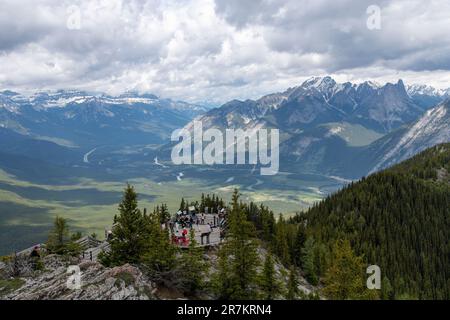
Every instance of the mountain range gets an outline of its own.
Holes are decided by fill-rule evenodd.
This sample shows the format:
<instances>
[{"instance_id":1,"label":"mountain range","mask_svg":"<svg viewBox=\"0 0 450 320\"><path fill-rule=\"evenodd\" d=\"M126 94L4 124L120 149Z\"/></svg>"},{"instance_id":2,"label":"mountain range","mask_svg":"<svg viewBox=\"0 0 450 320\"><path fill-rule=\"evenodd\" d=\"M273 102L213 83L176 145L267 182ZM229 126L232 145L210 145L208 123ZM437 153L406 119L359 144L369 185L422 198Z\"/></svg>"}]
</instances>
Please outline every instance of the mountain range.
<instances>
[{"instance_id":1,"label":"mountain range","mask_svg":"<svg viewBox=\"0 0 450 320\"><path fill-rule=\"evenodd\" d=\"M439 143L450 142L450 102L447 91L423 86L405 86L403 81L381 85L369 81L358 84L350 83L338 83L330 77L314 77L297 86L280 93L269 94L256 100L232 101L213 109L199 105L159 98L151 94L129 93L117 96L77 91L42 92L26 95L10 91L0 91L0 254L29 245L42 240L55 214L61 214L71 219L78 230L102 231L115 211L124 183L130 181L136 185L148 207L161 202L176 205L172 200L183 195L186 199L211 190L223 194L237 186L255 202L270 205L275 211L292 213L309 206L350 182L404 160L425 149ZM194 120L202 120L204 128L276 128L280 130L280 172L275 176L261 176L254 166L200 166L174 165L170 160L171 143L170 136L173 130L184 127L190 129Z\"/></svg>"},{"instance_id":2,"label":"mountain range","mask_svg":"<svg viewBox=\"0 0 450 320\"><path fill-rule=\"evenodd\" d=\"M197 115L206 111L205 107L167 99L160 99L154 95L148 94L141 95L134 93L129 93L114 97L103 94L91 94L79 91L61 91L54 92L40 92L29 96L25 96L11 91L0 92L0 127L28 136L34 139L47 140L67 146L76 147L88 147L106 144L152 143L164 143L174 129L178 128Z\"/></svg>"},{"instance_id":3,"label":"mountain range","mask_svg":"<svg viewBox=\"0 0 450 320\"><path fill-rule=\"evenodd\" d=\"M206 107L168 99L161 99L151 94L140 94L131 92L117 96L79 91L40 92L27 96L11 91L0 92L0 144L3 155L0 165L8 167L6 154L14 158L20 156L52 164L76 166L89 164L89 152L104 153L102 163L109 162L110 166L126 163L153 161L153 156L168 161L169 139L172 131L181 127L192 129L193 121L202 121L204 128L241 128L245 130L263 127L279 129L281 134L280 157L280 171L299 173L317 173L354 179L394 164L438 143L449 142L449 90L438 90L426 85L405 86L402 80L382 85L369 81L357 84L348 82L340 83L327 76L310 78L297 87L290 88L283 92L270 94L255 100L232 100L217 108L210 109ZM128 148L134 152L122 152Z\"/></svg>"},{"instance_id":4,"label":"mountain range","mask_svg":"<svg viewBox=\"0 0 450 320\"><path fill-rule=\"evenodd\" d=\"M249 100L243 101L233 100L216 109L211 110L197 119L217 127L243 127L250 128L259 125L272 126L288 132L293 133L325 123L343 121L362 125L377 132L386 133L415 120L427 109L435 104L418 103L419 91L412 92L408 86L409 94L401 79L395 84L388 83L382 86L370 81L359 84L345 83L338 83L330 77L326 77L315 77L307 80L300 86L288 89L284 92L267 95L257 100ZM436 90L434 95L429 91L426 97L435 98L436 104L446 97Z\"/></svg>"},{"instance_id":5,"label":"mountain range","mask_svg":"<svg viewBox=\"0 0 450 320\"><path fill-rule=\"evenodd\" d=\"M427 86L405 86L401 79L396 84L388 83L381 85L368 81L359 84L339 83L327 76L308 79L298 87L290 88L284 92L267 95L257 100L231 101L216 109L211 110L195 119L202 122L204 128L240 128L247 130L263 127L280 129L281 138L280 157L282 171L324 173L353 179L383 168L405 159L435 144L450 141L449 132L449 90L437 90ZM191 130L194 122L190 122L185 128Z\"/></svg>"}]
</instances>

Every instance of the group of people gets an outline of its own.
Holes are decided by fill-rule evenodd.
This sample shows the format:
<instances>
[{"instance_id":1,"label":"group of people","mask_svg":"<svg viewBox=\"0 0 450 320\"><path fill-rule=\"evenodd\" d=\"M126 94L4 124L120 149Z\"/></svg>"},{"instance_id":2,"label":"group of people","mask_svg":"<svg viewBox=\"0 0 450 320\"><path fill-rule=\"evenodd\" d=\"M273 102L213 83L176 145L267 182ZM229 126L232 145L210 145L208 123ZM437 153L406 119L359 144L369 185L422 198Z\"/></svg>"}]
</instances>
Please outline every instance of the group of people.
<instances>
[{"instance_id":1,"label":"group of people","mask_svg":"<svg viewBox=\"0 0 450 320\"><path fill-rule=\"evenodd\" d=\"M204 213L200 214L196 214L195 212L191 213L182 213L178 212L174 222L173 221L174 224L178 223L182 228L187 228L191 229L195 223L195 225L204 225L206 220L205 214Z\"/></svg>"},{"instance_id":2,"label":"group of people","mask_svg":"<svg viewBox=\"0 0 450 320\"><path fill-rule=\"evenodd\" d=\"M213 230L213 228L219 227L221 218L223 219L223 214L212 214L212 221L207 221L207 214L203 213L196 213L195 211L187 212L183 212L179 211L173 219L169 223L169 225L172 237L172 241L176 244L182 246L189 246L189 231L193 227L200 236L200 244L204 245L204 238L206 238L206 243L209 244L209 237Z\"/></svg>"}]
</instances>

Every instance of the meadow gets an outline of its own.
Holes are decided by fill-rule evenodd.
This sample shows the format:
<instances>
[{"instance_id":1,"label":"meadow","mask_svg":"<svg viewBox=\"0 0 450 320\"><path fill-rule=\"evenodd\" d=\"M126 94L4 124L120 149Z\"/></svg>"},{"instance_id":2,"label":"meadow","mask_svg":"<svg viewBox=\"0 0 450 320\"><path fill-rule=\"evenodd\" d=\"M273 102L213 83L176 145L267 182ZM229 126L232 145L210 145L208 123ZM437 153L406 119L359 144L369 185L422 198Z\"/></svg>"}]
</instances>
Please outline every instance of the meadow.
<instances>
[{"instance_id":1,"label":"meadow","mask_svg":"<svg viewBox=\"0 0 450 320\"><path fill-rule=\"evenodd\" d=\"M214 179L210 178L210 174L205 175L203 170L185 168L182 178L177 179L174 173L156 174L150 177L132 178L114 181L100 180L83 177L76 179L74 183L53 185L26 181L0 169L0 255L7 254L45 241L53 220L58 215L67 218L73 232L80 231L84 234L96 233L102 239L105 228L109 228L117 211L117 206L121 199L122 192L127 182L134 185L139 195L139 206L151 211L157 204L166 203L172 213L176 212L182 197L189 201L199 200L202 193L216 193L228 202L234 188L240 188L243 200L268 205L274 212L289 215L299 211L320 200L325 194L321 189L331 185L335 189L339 185L327 178L307 179L284 173L268 178L257 175L249 177L235 171L231 177L228 171L215 170Z\"/></svg>"}]
</instances>

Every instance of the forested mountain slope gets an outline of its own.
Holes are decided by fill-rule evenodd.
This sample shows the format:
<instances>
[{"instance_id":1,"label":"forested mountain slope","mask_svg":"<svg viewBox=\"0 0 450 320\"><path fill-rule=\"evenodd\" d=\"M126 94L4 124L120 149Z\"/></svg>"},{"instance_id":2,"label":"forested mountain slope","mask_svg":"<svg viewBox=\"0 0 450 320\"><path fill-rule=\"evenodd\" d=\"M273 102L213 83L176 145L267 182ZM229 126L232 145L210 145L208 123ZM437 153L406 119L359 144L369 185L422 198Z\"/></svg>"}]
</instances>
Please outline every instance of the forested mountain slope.
<instances>
[{"instance_id":1,"label":"forested mountain slope","mask_svg":"<svg viewBox=\"0 0 450 320\"><path fill-rule=\"evenodd\" d=\"M391 298L450 299L450 251L449 238L450 222L450 144L442 144L431 148L400 164L351 184L309 209L306 213L297 215L292 221L307 224L306 233L317 242L328 247L337 239L348 239L356 253L364 256L366 264L375 264L381 267L384 288L392 288L388 293Z\"/></svg>"}]
</instances>

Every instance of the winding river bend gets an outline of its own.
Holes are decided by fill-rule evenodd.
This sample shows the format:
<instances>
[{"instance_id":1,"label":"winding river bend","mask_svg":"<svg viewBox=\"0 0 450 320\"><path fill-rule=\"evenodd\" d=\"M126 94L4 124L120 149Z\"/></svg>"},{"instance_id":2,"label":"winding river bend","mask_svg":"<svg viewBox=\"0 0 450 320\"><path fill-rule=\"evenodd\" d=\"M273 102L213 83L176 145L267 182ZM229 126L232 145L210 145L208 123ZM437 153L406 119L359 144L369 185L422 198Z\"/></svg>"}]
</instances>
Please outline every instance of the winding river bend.
<instances>
[{"instance_id":1,"label":"winding river bend","mask_svg":"<svg viewBox=\"0 0 450 320\"><path fill-rule=\"evenodd\" d=\"M95 148L91 150L84 155L83 160L84 163L89 163L89 157L92 153L96 151L97 148Z\"/></svg>"}]
</instances>

